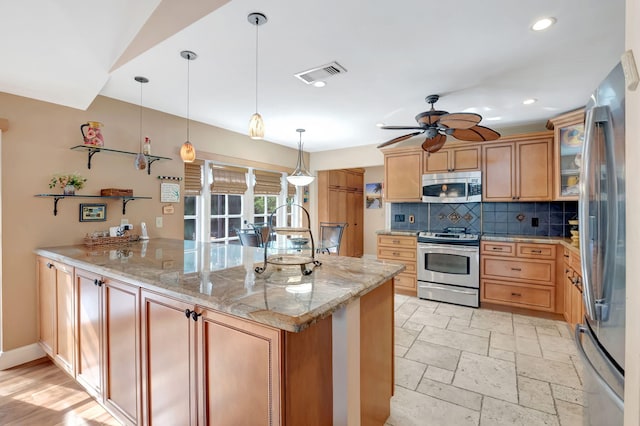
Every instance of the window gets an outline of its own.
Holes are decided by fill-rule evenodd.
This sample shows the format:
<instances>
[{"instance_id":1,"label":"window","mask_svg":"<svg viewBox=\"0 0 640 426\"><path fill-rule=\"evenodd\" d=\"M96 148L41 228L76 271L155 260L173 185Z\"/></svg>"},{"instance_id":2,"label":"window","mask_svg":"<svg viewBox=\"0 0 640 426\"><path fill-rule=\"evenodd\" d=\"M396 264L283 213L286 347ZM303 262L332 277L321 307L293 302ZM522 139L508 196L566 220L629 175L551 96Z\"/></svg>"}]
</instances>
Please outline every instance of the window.
<instances>
[{"instance_id":1,"label":"window","mask_svg":"<svg viewBox=\"0 0 640 426\"><path fill-rule=\"evenodd\" d=\"M184 197L184 240L197 240L197 214L198 196L193 195L189 195Z\"/></svg>"},{"instance_id":2,"label":"window","mask_svg":"<svg viewBox=\"0 0 640 426\"><path fill-rule=\"evenodd\" d=\"M237 242L238 239L233 231L233 228L242 228L243 196L234 194L211 194L210 207L210 240L213 242L229 242L233 241Z\"/></svg>"},{"instance_id":3,"label":"window","mask_svg":"<svg viewBox=\"0 0 640 426\"><path fill-rule=\"evenodd\" d=\"M295 202L295 187L287 184L282 172L254 169L203 161L194 166L185 163L184 226L184 240L207 241L229 244L240 244L233 228L247 228L252 223L267 223L272 212L282 204ZM279 226L290 226L298 220L289 208L280 210L276 222Z\"/></svg>"},{"instance_id":4,"label":"window","mask_svg":"<svg viewBox=\"0 0 640 426\"><path fill-rule=\"evenodd\" d=\"M253 223L267 223L269 218L270 214L274 211L278 204L278 197L274 195L256 195L254 198L254 210Z\"/></svg>"}]
</instances>

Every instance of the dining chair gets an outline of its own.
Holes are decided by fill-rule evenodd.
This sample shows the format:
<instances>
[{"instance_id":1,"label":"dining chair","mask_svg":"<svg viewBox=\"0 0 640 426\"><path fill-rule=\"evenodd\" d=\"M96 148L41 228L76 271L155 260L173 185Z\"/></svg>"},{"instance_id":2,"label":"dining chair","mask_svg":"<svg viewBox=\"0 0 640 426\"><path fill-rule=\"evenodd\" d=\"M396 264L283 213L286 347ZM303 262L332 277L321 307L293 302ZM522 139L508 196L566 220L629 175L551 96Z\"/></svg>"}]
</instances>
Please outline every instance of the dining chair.
<instances>
[{"instance_id":1,"label":"dining chair","mask_svg":"<svg viewBox=\"0 0 640 426\"><path fill-rule=\"evenodd\" d=\"M248 225L255 230L255 232L261 236L261 241L263 246L273 239L273 235L271 235L271 229L276 225L273 225L270 227L268 222L257 222Z\"/></svg>"},{"instance_id":2,"label":"dining chair","mask_svg":"<svg viewBox=\"0 0 640 426\"><path fill-rule=\"evenodd\" d=\"M257 232L254 228L248 228L244 229L234 228L234 232L235 232L239 239L240 244L243 246L261 247L263 246L262 242L262 238L261 234Z\"/></svg>"},{"instance_id":3,"label":"dining chair","mask_svg":"<svg viewBox=\"0 0 640 426\"><path fill-rule=\"evenodd\" d=\"M320 222L320 240L315 252L329 254L334 253L339 254L341 242L345 227L349 225L345 222Z\"/></svg>"}]
</instances>

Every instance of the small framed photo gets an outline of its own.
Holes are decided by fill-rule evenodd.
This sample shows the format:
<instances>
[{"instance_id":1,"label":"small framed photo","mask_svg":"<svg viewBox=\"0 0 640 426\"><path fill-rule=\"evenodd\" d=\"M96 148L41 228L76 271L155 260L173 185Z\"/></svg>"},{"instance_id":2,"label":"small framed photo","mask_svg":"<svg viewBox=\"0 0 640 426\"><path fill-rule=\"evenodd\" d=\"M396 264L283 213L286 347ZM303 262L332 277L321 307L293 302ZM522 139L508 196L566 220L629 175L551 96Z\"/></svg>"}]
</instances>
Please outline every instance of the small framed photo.
<instances>
[{"instance_id":1,"label":"small framed photo","mask_svg":"<svg viewBox=\"0 0 640 426\"><path fill-rule=\"evenodd\" d=\"M106 204L80 204L80 222L89 222L106 221Z\"/></svg>"}]
</instances>

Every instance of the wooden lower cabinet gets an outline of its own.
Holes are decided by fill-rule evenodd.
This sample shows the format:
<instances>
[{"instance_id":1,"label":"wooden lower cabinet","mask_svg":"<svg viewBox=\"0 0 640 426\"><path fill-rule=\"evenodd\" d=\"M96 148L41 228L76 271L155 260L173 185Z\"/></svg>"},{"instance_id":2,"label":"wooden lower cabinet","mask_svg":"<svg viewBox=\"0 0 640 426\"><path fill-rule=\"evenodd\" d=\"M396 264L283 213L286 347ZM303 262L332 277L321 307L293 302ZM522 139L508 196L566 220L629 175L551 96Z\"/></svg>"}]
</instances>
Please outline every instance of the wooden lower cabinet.
<instances>
[{"instance_id":1,"label":"wooden lower cabinet","mask_svg":"<svg viewBox=\"0 0 640 426\"><path fill-rule=\"evenodd\" d=\"M578 254L571 251L565 247L563 256L564 260L563 266L564 270L564 319L574 328L576 324L583 322L585 310L582 293L582 280L581 273L580 258Z\"/></svg>"},{"instance_id":2,"label":"wooden lower cabinet","mask_svg":"<svg viewBox=\"0 0 640 426\"><path fill-rule=\"evenodd\" d=\"M413 236L383 235L378 235L377 258L383 260L388 260L404 264L406 268L403 272L397 275L394 279L395 288L396 292L413 296L417 296L417 238Z\"/></svg>"},{"instance_id":3,"label":"wooden lower cabinet","mask_svg":"<svg viewBox=\"0 0 640 426\"><path fill-rule=\"evenodd\" d=\"M482 241L481 246L481 302L485 302L552 312L556 312L556 246L551 244L540 244Z\"/></svg>"},{"instance_id":4,"label":"wooden lower cabinet","mask_svg":"<svg viewBox=\"0 0 640 426\"><path fill-rule=\"evenodd\" d=\"M77 369L76 380L93 396L98 400L117 418L125 424L139 424L141 409L140 348L139 287L131 285L80 269L76 269L75 278L75 286L77 305L77 324L76 349Z\"/></svg>"},{"instance_id":5,"label":"wooden lower cabinet","mask_svg":"<svg viewBox=\"0 0 640 426\"><path fill-rule=\"evenodd\" d=\"M69 374L75 377L75 329L76 325L75 316L74 268L64 264L38 256L37 261L37 272L39 316L39 339L40 345L56 364Z\"/></svg>"}]
</instances>

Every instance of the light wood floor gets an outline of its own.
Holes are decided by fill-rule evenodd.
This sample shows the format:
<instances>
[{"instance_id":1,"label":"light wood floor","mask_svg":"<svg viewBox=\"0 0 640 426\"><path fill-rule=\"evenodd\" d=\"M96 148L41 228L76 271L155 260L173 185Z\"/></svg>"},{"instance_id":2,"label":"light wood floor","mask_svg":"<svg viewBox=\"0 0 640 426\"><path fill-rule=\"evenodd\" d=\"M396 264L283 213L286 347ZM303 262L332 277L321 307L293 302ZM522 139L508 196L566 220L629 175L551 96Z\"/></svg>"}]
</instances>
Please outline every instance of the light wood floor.
<instances>
[{"instance_id":1,"label":"light wood floor","mask_svg":"<svg viewBox=\"0 0 640 426\"><path fill-rule=\"evenodd\" d=\"M117 421L108 413L70 377L56 366L47 357L0 372L0 425L41 426L66 425L120 425Z\"/></svg>"}]
</instances>

